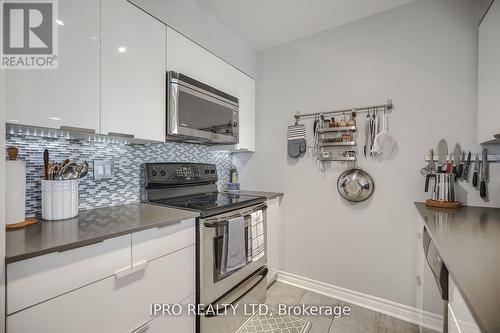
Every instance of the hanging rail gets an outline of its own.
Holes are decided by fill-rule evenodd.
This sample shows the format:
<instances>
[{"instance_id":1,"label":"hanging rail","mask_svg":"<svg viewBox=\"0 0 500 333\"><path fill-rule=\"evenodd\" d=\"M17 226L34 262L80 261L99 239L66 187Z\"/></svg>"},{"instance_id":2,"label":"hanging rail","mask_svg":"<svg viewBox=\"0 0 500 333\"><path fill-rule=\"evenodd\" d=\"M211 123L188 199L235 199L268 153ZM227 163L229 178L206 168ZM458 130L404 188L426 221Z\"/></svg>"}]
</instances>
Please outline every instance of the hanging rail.
<instances>
[{"instance_id":1,"label":"hanging rail","mask_svg":"<svg viewBox=\"0 0 500 333\"><path fill-rule=\"evenodd\" d=\"M342 110L331 111L321 112L302 114L298 111L297 112L294 116L296 121L297 121L301 118L306 117L313 117L321 115L342 114L344 114L352 112L367 112L367 111L384 109L390 112L393 110L393 106L392 101L393 100L389 99L386 104L361 107Z\"/></svg>"}]
</instances>

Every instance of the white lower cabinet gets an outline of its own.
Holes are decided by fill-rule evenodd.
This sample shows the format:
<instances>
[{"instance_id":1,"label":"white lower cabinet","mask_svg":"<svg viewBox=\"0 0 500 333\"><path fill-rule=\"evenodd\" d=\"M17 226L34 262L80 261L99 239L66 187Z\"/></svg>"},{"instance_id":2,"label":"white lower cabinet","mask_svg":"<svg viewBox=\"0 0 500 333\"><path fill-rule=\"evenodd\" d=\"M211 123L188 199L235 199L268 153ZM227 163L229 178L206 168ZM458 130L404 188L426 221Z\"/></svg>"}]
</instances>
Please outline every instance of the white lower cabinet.
<instances>
[{"instance_id":1,"label":"white lower cabinet","mask_svg":"<svg viewBox=\"0 0 500 333\"><path fill-rule=\"evenodd\" d=\"M195 316L190 316L186 313L179 316L165 316L161 315L155 318L151 321L142 327L133 332L136 333L166 333L170 332L181 333L195 333ZM182 304L195 304L195 296L193 295L182 302Z\"/></svg>"},{"instance_id":2,"label":"white lower cabinet","mask_svg":"<svg viewBox=\"0 0 500 333\"><path fill-rule=\"evenodd\" d=\"M481 331L473 316L466 303L460 291L451 277L449 279L449 314L448 319L449 333L481 333Z\"/></svg>"},{"instance_id":3,"label":"white lower cabinet","mask_svg":"<svg viewBox=\"0 0 500 333\"><path fill-rule=\"evenodd\" d=\"M125 235L98 243L62 252L57 252L13 263L7 265L7 315L46 300L71 291L103 278L111 276L117 272L131 267L130 249L131 235Z\"/></svg>"},{"instance_id":4,"label":"white lower cabinet","mask_svg":"<svg viewBox=\"0 0 500 333\"><path fill-rule=\"evenodd\" d=\"M281 197L280 197L267 200L267 264L269 272L267 279L267 283L268 285L275 281L280 267L280 240L282 221L280 202L281 202Z\"/></svg>"},{"instance_id":5,"label":"white lower cabinet","mask_svg":"<svg viewBox=\"0 0 500 333\"><path fill-rule=\"evenodd\" d=\"M29 332L46 333L89 333L123 333L132 332L150 321L152 325L150 332L162 332L165 327L190 327L187 321L177 323L176 319L152 321L150 314L150 303L156 303L169 304L179 302L194 294L195 286L195 247L191 246L151 261L137 269L132 268L116 276L109 277L86 286L11 315L7 317L7 333L25 333ZM182 329L176 332L183 333Z\"/></svg>"},{"instance_id":6,"label":"white lower cabinet","mask_svg":"<svg viewBox=\"0 0 500 333\"><path fill-rule=\"evenodd\" d=\"M175 251L195 244L195 223L194 219L190 219L181 222L163 227L149 229L132 234L132 262L135 263L152 260Z\"/></svg>"}]
</instances>

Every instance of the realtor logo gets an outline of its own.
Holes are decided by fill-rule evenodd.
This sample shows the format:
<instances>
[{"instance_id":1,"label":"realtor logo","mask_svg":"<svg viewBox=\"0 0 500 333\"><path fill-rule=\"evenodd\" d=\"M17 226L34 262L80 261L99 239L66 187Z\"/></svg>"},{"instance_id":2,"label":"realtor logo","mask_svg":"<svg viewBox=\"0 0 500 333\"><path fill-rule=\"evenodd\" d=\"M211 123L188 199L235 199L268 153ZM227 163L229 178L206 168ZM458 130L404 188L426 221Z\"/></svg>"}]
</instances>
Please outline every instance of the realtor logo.
<instances>
[{"instance_id":1,"label":"realtor logo","mask_svg":"<svg viewBox=\"0 0 500 333\"><path fill-rule=\"evenodd\" d=\"M58 40L56 18L57 20L57 0L36 1L36 0L27 1L15 0L1 0L1 16L2 20L1 33L1 60L0 67L6 69L57 69L58 62L57 51L57 44Z\"/></svg>"}]
</instances>

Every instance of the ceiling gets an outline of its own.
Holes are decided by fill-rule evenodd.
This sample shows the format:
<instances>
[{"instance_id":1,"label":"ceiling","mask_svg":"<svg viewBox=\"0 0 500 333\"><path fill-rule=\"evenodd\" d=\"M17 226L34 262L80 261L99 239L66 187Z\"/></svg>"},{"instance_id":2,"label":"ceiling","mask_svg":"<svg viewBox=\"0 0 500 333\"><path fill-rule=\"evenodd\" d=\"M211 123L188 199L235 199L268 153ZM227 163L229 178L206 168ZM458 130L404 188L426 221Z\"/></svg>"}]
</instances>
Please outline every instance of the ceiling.
<instances>
[{"instance_id":1,"label":"ceiling","mask_svg":"<svg viewBox=\"0 0 500 333\"><path fill-rule=\"evenodd\" d=\"M251 45L258 51L270 48L309 35L360 19L414 1L412 0L196 0L200 6L210 13L242 39Z\"/></svg>"}]
</instances>

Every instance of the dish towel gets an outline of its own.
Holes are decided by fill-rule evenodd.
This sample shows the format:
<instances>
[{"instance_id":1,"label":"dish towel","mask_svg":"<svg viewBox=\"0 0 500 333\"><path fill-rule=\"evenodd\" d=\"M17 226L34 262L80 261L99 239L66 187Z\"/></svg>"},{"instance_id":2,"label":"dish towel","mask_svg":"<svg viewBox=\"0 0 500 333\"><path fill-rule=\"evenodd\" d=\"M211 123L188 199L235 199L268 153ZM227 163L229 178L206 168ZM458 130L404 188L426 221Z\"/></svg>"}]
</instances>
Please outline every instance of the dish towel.
<instances>
[{"instance_id":1,"label":"dish towel","mask_svg":"<svg viewBox=\"0 0 500 333\"><path fill-rule=\"evenodd\" d=\"M249 256L252 262L258 260L264 256L265 252L265 237L264 224L262 210L252 213L251 216L250 230L251 230L249 237L249 244L252 244L251 248L249 248Z\"/></svg>"},{"instance_id":2,"label":"dish towel","mask_svg":"<svg viewBox=\"0 0 500 333\"><path fill-rule=\"evenodd\" d=\"M222 265L223 273L227 273L232 272L246 265L245 229L245 224L244 217L238 217L233 219L228 220L225 230L225 235L224 240L222 257L223 261Z\"/></svg>"},{"instance_id":3,"label":"dish towel","mask_svg":"<svg viewBox=\"0 0 500 333\"><path fill-rule=\"evenodd\" d=\"M288 155L293 158L296 158L306 151L305 126L304 124L297 124L288 126L287 136L288 140Z\"/></svg>"}]
</instances>

